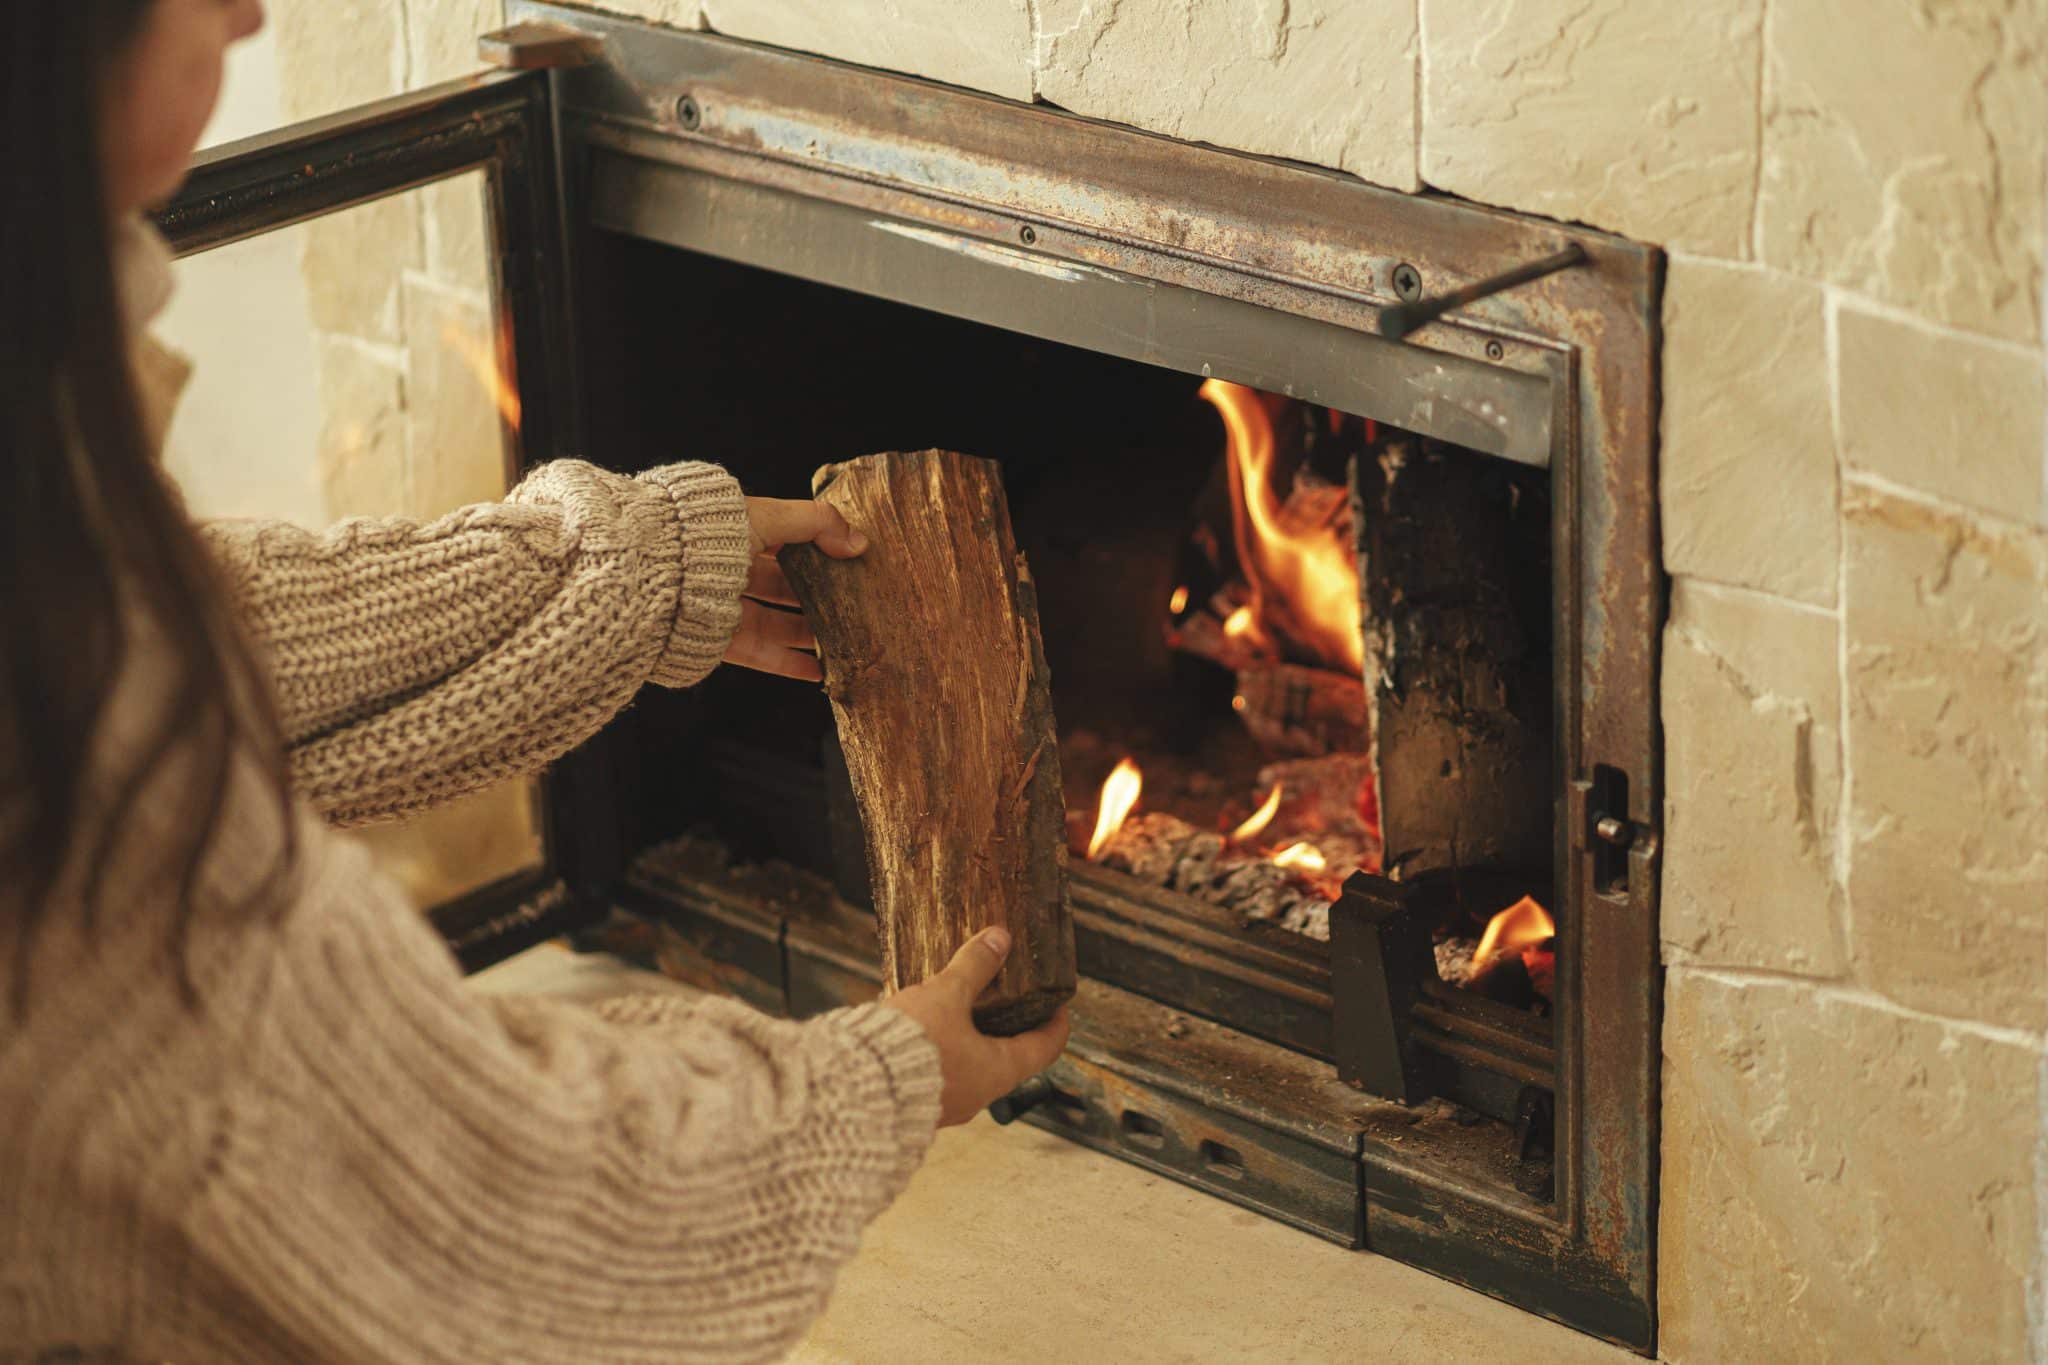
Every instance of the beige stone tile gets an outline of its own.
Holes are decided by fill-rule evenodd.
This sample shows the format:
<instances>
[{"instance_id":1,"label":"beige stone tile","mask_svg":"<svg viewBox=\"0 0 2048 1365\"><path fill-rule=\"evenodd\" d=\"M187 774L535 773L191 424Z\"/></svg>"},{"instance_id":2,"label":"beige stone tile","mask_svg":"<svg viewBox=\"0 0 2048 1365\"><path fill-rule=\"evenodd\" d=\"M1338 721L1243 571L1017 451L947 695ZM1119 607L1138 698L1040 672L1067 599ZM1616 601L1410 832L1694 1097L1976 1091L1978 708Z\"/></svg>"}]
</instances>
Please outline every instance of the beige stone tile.
<instances>
[{"instance_id":1,"label":"beige stone tile","mask_svg":"<svg viewBox=\"0 0 2048 1365\"><path fill-rule=\"evenodd\" d=\"M1678 249L1733 259L1747 255L1757 148L1758 33L1762 0L1717 0L1713 3L1651 4L1636 0L1421 0L1423 51L1422 171L1425 182L1484 202L1578 220Z\"/></svg>"},{"instance_id":2,"label":"beige stone tile","mask_svg":"<svg viewBox=\"0 0 2048 1365\"><path fill-rule=\"evenodd\" d=\"M389 344L402 341L400 282L405 272L419 264L422 195L404 192L305 223L302 268L313 325L319 330Z\"/></svg>"},{"instance_id":3,"label":"beige stone tile","mask_svg":"<svg viewBox=\"0 0 2048 1365\"><path fill-rule=\"evenodd\" d=\"M1905 485L2006 516L2032 520L2043 502L2044 407L2048 407L2048 383L2040 355L1842 306L1836 318L1843 454L1846 463Z\"/></svg>"},{"instance_id":4,"label":"beige stone tile","mask_svg":"<svg viewBox=\"0 0 2048 1365\"><path fill-rule=\"evenodd\" d=\"M474 172L430 185L421 189L424 270L437 282L487 295L495 269L487 232L486 186L482 173Z\"/></svg>"},{"instance_id":5,"label":"beige stone tile","mask_svg":"<svg viewBox=\"0 0 2048 1365\"><path fill-rule=\"evenodd\" d=\"M1415 153L1415 12L1412 0L1232 0L1223 4L1191 5L1184 0L1127 0L1108 7L1093 0L1037 0L1037 92L1042 98L1067 109L1180 138L1341 168L1376 183L1410 191L1418 187Z\"/></svg>"},{"instance_id":6,"label":"beige stone tile","mask_svg":"<svg viewBox=\"0 0 2048 1365\"><path fill-rule=\"evenodd\" d=\"M416 278L406 281L408 433L410 453L409 514L426 519L466 505L500 498L507 488L507 457L500 412L493 385L496 371L492 320L481 299Z\"/></svg>"},{"instance_id":7,"label":"beige stone tile","mask_svg":"<svg viewBox=\"0 0 2048 1365\"><path fill-rule=\"evenodd\" d=\"M1680 968L1667 974L1659 1268L1662 1357L1695 1365L1740 1361L2019 1360L2025 1351L2027 1276L2036 1248L2033 1179L2037 1050L1898 1013L1836 992L1780 980L1734 982Z\"/></svg>"},{"instance_id":8,"label":"beige stone tile","mask_svg":"<svg viewBox=\"0 0 2048 1365\"><path fill-rule=\"evenodd\" d=\"M340 338L322 337L316 343L321 411L318 469L328 518L396 515L406 509L405 376L400 359L388 358L371 347Z\"/></svg>"},{"instance_id":9,"label":"beige stone tile","mask_svg":"<svg viewBox=\"0 0 2048 1365\"><path fill-rule=\"evenodd\" d=\"M381 869L405 888L415 904L425 909L503 878L538 866L542 855L536 809L537 789L531 781L519 780L488 788L403 822L364 830L359 835Z\"/></svg>"},{"instance_id":10,"label":"beige stone tile","mask_svg":"<svg viewBox=\"0 0 2048 1365\"><path fill-rule=\"evenodd\" d=\"M2043 127L2048 125L2048 75L2043 61L2048 7L2038 0L1999 4L1873 5L1864 0L1809 0L1771 7L1759 219L1762 254L1773 265L1848 286L1940 320L2027 341L2039 337L2043 236Z\"/></svg>"},{"instance_id":11,"label":"beige stone tile","mask_svg":"<svg viewBox=\"0 0 2048 1365\"><path fill-rule=\"evenodd\" d=\"M1837 464L1831 425L1823 290L1789 276L1682 256L1670 262L1665 294L1661 478L1665 562L1673 574L1689 574L1819 604L1835 602L1839 559Z\"/></svg>"},{"instance_id":12,"label":"beige stone tile","mask_svg":"<svg viewBox=\"0 0 2048 1365\"><path fill-rule=\"evenodd\" d=\"M1850 806L1850 931L1859 975L1893 999L1931 1011L2031 1030L2048 1022L2044 937L2048 937L2048 534L1991 524L1852 484L1845 500L1846 719Z\"/></svg>"},{"instance_id":13,"label":"beige stone tile","mask_svg":"<svg viewBox=\"0 0 2048 1365\"><path fill-rule=\"evenodd\" d=\"M274 6L280 87L286 118L296 120L318 117L393 94L404 88L408 59L403 6L390 0L323 0L322 4L299 1Z\"/></svg>"},{"instance_id":14,"label":"beige stone tile","mask_svg":"<svg viewBox=\"0 0 2048 1365\"><path fill-rule=\"evenodd\" d=\"M477 36L504 26L502 0L435 0L431 3L412 3L405 6L409 60L408 85L418 88L470 74L484 68L476 53Z\"/></svg>"},{"instance_id":15,"label":"beige stone tile","mask_svg":"<svg viewBox=\"0 0 2048 1365\"><path fill-rule=\"evenodd\" d=\"M819 4L809 0L705 0L705 16L710 28L719 33L1025 100L1032 96L1032 51L1030 13L1026 0L894 0L882 11L860 4Z\"/></svg>"},{"instance_id":16,"label":"beige stone tile","mask_svg":"<svg viewBox=\"0 0 2048 1365\"><path fill-rule=\"evenodd\" d=\"M696 29L703 27L702 7L698 0L606 0L599 8L611 13L677 28Z\"/></svg>"},{"instance_id":17,"label":"beige stone tile","mask_svg":"<svg viewBox=\"0 0 2048 1365\"><path fill-rule=\"evenodd\" d=\"M1840 794L1838 626L1834 617L1752 594L1717 589L1680 579L1675 585L1663 659L1662 704L1666 739L1665 858L1661 928L1668 959L1836 976L1847 968L1839 921L1841 896L1835 871Z\"/></svg>"}]
</instances>

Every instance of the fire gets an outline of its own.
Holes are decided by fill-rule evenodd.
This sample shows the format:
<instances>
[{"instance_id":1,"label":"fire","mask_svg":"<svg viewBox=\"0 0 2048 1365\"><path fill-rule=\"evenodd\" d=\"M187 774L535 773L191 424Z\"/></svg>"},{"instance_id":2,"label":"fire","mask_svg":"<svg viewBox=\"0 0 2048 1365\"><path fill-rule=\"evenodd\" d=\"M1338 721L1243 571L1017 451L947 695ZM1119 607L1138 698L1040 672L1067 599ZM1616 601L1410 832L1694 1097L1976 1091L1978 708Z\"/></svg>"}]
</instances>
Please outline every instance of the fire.
<instances>
[{"instance_id":1,"label":"fire","mask_svg":"<svg viewBox=\"0 0 2048 1365\"><path fill-rule=\"evenodd\" d=\"M1189 589L1183 585L1175 588L1169 599L1169 613L1177 617L1186 610L1190 598Z\"/></svg>"},{"instance_id":2,"label":"fire","mask_svg":"<svg viewBox=\"0 0 2048 1365\"><path fill-rule=\"evenodd\" d=\"M1531 897L1525 896L1490 920L1473 957L1475 972L1485 972L1494 961L1536 946L1554 936L1555 925L1547 910Z\"/></svg>"},{"instance_id":3,"label":"fire","mask_svg":"<svg viewBox=\"0 0 2048 1365\"><path fill-rule=\"evenodd\" d=\"M515 431L521 429L522 405L517 388L504 377L504 373L491 347L484 339L471 334L451 318L443 330L443 341L460 356L495 403L505 425Z\"/></svg>"},{"instance_id":4,"label":"fire","mask_svg":"<svg viewBox=\"0 0 2048 1365\"><path fill-rule=\"evenodd\" d=\"M1127 757L1120 761L1105 781L1099 802L1096 825L1087 848L1087 856L1094 860L1108 840L1122 825L1137 802L1142 784L1141 770L1133 760Z\"/></svg>"},{"instance_id":5,"label":"fire","mask_svg":"<svg viewBox=\"0 0 2048 1365\"><path fill-rule=\"evenodd\" d=\"M1327 870L1327 859L1317 847L1305 841L1301 841L1289 845L1272 856L1272 863L1283 868L1319 872Z\"/></svg>"},{"instance_id":6,"label":"fire","mask_svg":"<svg viewBox=\"0 0 2048 1365\"><path fill-rule=\"evenodd\" d=\"M1252 606L1247 605L1238 607L1225 621L1222 629L1227 638L1237 640L1253 634L1257 623ZM1258 641L1264 643L1264 634L1260 632L1252 637Z\"/></svg>"},{"instance_id":7,"label":"fire","mask_svg":"<svg viewBox=\"0 0 2048 1365\"><path fill-rule=\"evenodd\" d=\"M1237 549L1251 591L1250 614L1239 632L1261 646L1273 649L1274 603L1284 604L1295 641L1329 664L1362 676L1364 656L1357 571L1351 545L1327 526L1292 528L1283 523L1281 499L1272 486L1276 446L1272 421L1256 390L1211 378L1198 393L1220 411L1228 436L1228 463Z\"/></svg>"},{"instance_id":8,"label":"fire","mask_svg":"<svg viewBox=\"0 0 2048 1365\"><path fill-rule=\"evenodd\" d=\"M1228 838L1232 842L1241 843L1258 835L1271 823L1281 804L1283 793L1283 785L1277 784L1259 808L1233 831Z\"/></svg>"}]
</instances>

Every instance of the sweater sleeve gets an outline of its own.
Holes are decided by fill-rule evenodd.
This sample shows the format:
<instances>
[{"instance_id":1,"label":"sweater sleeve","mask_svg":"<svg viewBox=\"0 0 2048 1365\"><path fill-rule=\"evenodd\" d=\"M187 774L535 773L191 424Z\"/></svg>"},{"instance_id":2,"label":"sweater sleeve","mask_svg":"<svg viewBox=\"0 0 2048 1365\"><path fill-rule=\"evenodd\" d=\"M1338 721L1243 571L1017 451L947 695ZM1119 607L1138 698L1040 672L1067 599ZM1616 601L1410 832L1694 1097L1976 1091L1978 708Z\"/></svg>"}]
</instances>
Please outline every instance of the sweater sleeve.
<instances>
[{"instance_id":1,"label":"sweater sleeve","mask_svg":"<svg viewBox=\"0 0 2048 1365\"><path fill-rule=\"evenodd\" d=\"M402 519L352 519L320 535L275 522L214 522L204 528L250 631L270 660L296 784L329 819L352 825L406 815L504 779L536 772L603 726L646 681L685 687L714 669L735 630L752 549L743 499L732 476L709 464L679 464L628 478L573 460L537 469L501 503L466 508L426 524Z\"/></svg>"},{"instance_id":2,"label":"sweater sleeve","mask_svg":"<svg viewBox=\"0 0 2048 1365\"><path fill-rule=\"evenodd\" d=\"M339 837L317 830L321 906L302 898L276 938L264 1001L223 1113L210 1180L187 1208L183 1240L208 1262L195 1281L222 1284L239 1307L213 1321L227 1343L290 1342L290 1359L610 1365L769 1360L788 1350L818 1313L866 1223L899 1193L929 1146L940 1110L937 1051L912 1019L880 1004L841 1010L801 1024L774 1020L728 1000L649 997L602 1006L465 992L445 948Z\"/></svg>"}]
</instances>

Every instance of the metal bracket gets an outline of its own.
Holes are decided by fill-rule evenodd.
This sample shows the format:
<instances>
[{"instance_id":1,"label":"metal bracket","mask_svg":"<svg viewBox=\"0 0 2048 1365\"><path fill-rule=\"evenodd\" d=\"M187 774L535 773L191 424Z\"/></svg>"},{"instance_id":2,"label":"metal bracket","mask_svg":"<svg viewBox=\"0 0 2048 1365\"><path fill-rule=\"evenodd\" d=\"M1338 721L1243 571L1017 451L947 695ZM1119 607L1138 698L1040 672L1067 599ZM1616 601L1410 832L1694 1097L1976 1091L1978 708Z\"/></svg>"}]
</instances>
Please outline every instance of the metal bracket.
<instances>
[{"instance_id":1,"label":"metal bracket","mask_svg":"<svg viewBox=\"0 0 2048 1365\"><path fill-rule=\"evenodd\" d=\"M564 25L529 21L481 35L478 41L479 58L492 66L521 70L578 67L601 62L604 52L602 39L594 34Z\"/></svg>"},{"instance_id":2,"label":"metal bracket","mask_svg":"<svg viewBox=\"0 0 2048 1365\"><path fill-rule=\"evenodd\" d=\"M1423 325L1449 311L1511 288L1580 264L1589 259L1583 247L1574 241L1558 252L1433 297L1398 304L1381 311L1377 324L1380 335L1398 341Z\"/></svg>"}]
</instances>

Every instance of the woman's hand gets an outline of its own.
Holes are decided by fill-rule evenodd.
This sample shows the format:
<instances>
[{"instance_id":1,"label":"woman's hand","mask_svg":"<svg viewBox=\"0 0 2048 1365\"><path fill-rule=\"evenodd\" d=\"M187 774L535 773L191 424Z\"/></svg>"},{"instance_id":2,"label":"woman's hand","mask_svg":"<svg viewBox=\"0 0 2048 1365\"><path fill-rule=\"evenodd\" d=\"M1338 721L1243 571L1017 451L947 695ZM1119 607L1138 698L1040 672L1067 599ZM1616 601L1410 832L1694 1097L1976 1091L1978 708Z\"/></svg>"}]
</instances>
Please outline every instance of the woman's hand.
<instances>
[{"instance_id":1,"label":"woman's hand","mask_svg":"<svg viewBox=\"0 0 2048 1365\"><path fill-rule=\"evenodd\" d=\"M740 624L724 657L726 662L782 676L814 681L823 679L813 633L800 612L780 609L799 605L774 555L783 545L813 543L833 558L851 558L863 553L869 544L864 534L849 527L839 512L820 501L746 498L754 556L744 594Z\"/></svg>"},{"instance_id":2,"label":"woman's hand","mask_svg":"<svg viewBox=\"0 0 2048 1365\"><path fill-rule=\"evenodd\" d=\"M950 1126L966 1122L985 1107L1052 1063L1064 1049L1071 1024L1066 1007L1038 1029L1014 1037L996 1038L981 1034L971 1019L971 1005L999 972L1011 946L1008 931L991 927L967 941L940 973L888 997L885 1003L913 1017L939 1047L943 1082L940 1125Z\"/></svg>"}]
</instances>

